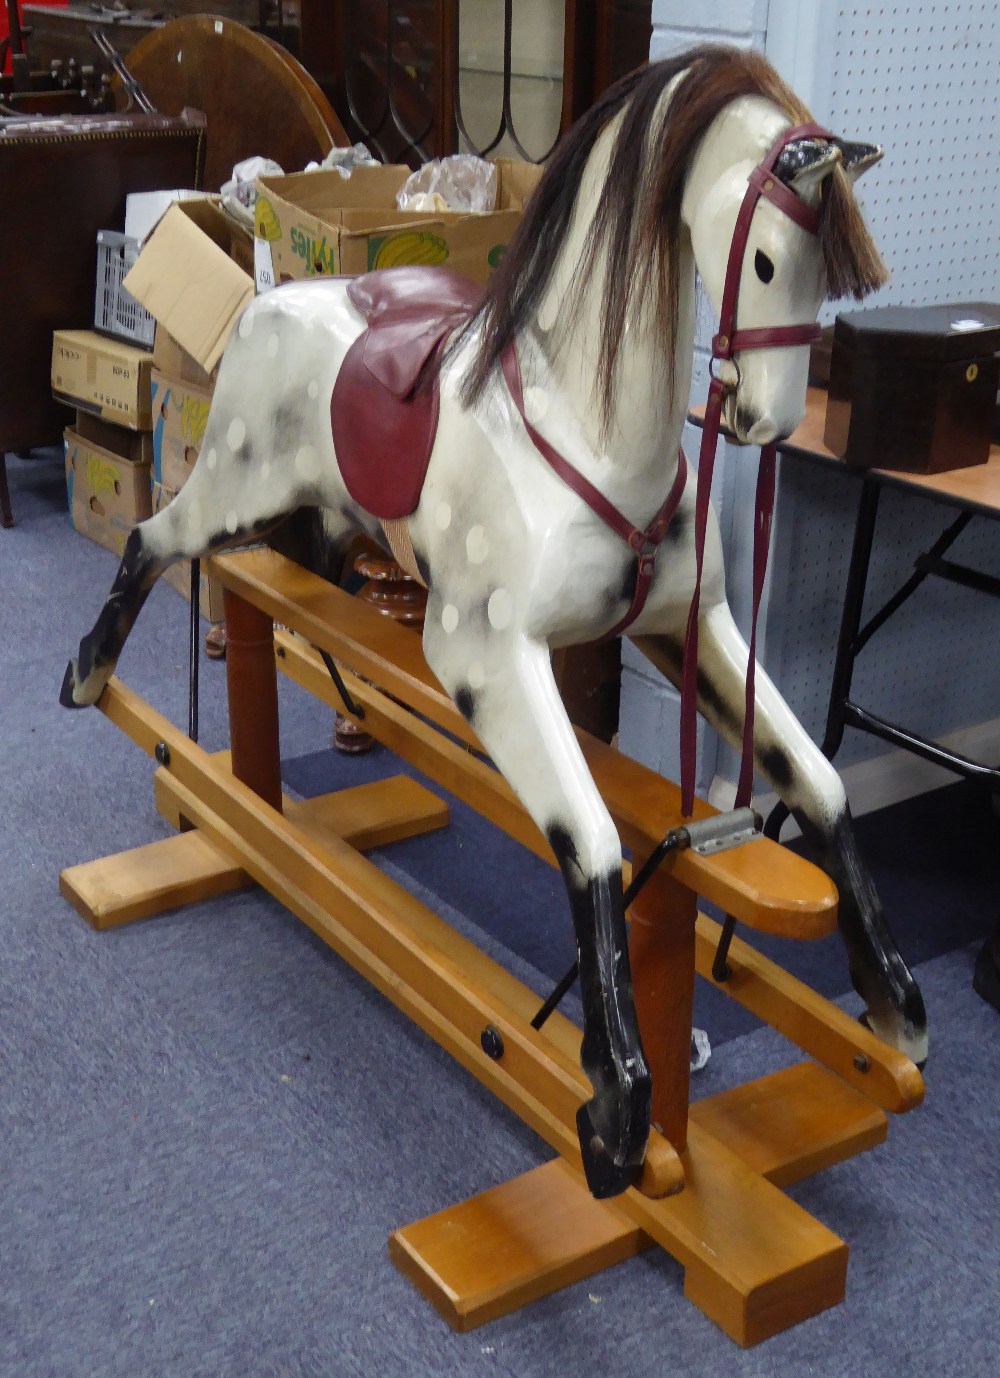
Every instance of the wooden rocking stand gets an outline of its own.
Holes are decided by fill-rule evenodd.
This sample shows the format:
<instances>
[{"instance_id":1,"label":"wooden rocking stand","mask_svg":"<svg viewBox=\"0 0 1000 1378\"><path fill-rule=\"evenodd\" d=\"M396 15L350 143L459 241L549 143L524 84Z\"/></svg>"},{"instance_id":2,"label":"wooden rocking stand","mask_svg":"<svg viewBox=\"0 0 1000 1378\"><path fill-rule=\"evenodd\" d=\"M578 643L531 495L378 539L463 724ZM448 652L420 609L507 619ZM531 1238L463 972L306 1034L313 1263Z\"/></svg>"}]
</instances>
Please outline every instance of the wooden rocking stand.
<instances>
[{"instance_id":1,"label":"wooden rocking stand","mask_svg":"<svg viewBox=\"0 0 1000 1378\"><path fill-rule=\"evenodd\" d=\"M753 929L805 939L823 936L835 926L836 894L826 876L764 838L709 857L683 850L668 858L632 908L630 944L637 1005L654 1084L653 1129L640 1185L609 1202L595 1202L583 1182L574 1115L591 1090L578 1064L580 1030L556 1012L538 1032L530 1026L540 999L390 880L362 855L363 849L445 825L448 809L408 776L304 802L282 799L279 770L276 667L333 708L343 707L315 647L333 655L370 734L544 859L554 859L504 780L478 754L471 730L429 673L417 636L272 552L257 550L211 560L226 591L231 752L210 756L114 678L98 706L160 765L154 777L159 811L182 831L162 842L62 872L60 891L99 930L256 882L273 894L533 1128L559 1155L525 1175L393 1233L389 1254L455 1328L469 1329L651 1246L661 1246L684 1266L686 1296L740 1345L753 1345L843 1299L848 1246L780 1191L781 1187L883 1141L889 1112L907 1111L923 1098L922 1078L913 1064L738 938L730 944L725 990L813 1059L689 1107L688 1071L694 974L710 979L722 929L695 908L699 894ZM637 866L681 819L677 788L582 733L587 761Z\"/></svg>"}]
</instances>

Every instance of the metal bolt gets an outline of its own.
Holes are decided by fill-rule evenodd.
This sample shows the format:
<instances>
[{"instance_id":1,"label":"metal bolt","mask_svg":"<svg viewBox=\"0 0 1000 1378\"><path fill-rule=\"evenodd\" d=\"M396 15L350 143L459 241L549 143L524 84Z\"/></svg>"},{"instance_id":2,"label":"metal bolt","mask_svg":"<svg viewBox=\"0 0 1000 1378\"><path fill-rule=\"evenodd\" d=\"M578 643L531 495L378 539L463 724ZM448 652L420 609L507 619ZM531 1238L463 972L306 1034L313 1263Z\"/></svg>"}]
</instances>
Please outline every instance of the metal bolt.
<instances>
[{"instance_id":1,"label":"metal bolt","mask_svg":"<svg viewBox=\"0 0 1000 1378\"><path fill-rule=\"evenodd\" d=\"M856 1070L863 1074L867 1074L870 1070L871 1063L869 1058L865 1055L859 1054L854 1057L853 1064Z\"/></svg>"},{"instance_id":2,"label":"metal bolt","mask_svg":"<svg viewBox=\"0 0 1000 1378\"><path fill-rule=\"evenodd\" d=\"M155 760L162 766L168 766L170 762L170 751L166 742L161 740L156 745L154 752Z\"/></svg>"},{"instance_id":3,"label":"metal bolt","mask_svg":"<svg viewBox=\"0 0 1000 1378\"><path fill-rule=\"evenodd\" d=\"M500 1032L492 1025L488 1025L483 1030L480 1039L483 1050L492 1060L500 1060L504 1053L504 1044Z\"/></svg>"},{"instance_id":4,"label":"metal bolt","mask_svg":"<svg viewBox=\"0 0 1000 1378\"><path fill-rule=\"evenodd\" d=\"M275 654L277 658L286 658L286 651L284 647L279 645L275 647Z\"/></svg>"}]
</instances>

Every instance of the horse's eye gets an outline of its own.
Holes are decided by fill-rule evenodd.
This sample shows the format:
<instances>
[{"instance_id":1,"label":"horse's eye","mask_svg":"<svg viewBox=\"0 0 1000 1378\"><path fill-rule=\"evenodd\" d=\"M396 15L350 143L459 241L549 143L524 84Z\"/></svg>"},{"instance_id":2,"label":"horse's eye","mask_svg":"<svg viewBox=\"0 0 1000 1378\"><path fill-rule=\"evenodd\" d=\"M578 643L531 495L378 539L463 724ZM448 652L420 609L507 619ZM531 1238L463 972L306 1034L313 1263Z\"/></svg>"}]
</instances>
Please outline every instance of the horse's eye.
<instances>
[{"instance_id":1,"label":"horse's eye","mask_svg":"<svg viewBox=\"0 0 1000 1378\"><path fill-rule=\"evenodd\" d=\"M774 274L774 264L762 251L757 250L755 254L755 258L754 262L757 275L760 280L765 283L769 283L772 279Z\"/></svg>"}]
</instances>

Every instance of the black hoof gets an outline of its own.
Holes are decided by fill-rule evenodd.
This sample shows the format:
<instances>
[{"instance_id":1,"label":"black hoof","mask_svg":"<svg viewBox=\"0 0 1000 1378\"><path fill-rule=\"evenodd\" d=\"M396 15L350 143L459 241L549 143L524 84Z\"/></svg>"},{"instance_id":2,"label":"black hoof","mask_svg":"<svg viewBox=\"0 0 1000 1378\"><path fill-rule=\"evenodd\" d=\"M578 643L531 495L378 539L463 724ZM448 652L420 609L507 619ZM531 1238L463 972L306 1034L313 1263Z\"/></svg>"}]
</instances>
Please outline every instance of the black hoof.
<instances>
[{"instance_id":1,"label":"black hoof","mask_svg":"<svg viewBox=\"0 0 1000 1378\"><path fill-rule=\"evenodd\" d=\"M610 1150L595 1125L591 1111L594 1101L580 1107L577 1113L577 1125L582 1160L588 1188L595 1199L605 1199L620 1194L636 1183L641 1173L648 1128L641 1135L634 1135L636 1142L628 1143L618 1157Z\"/></svg>"},{"instance_id":2,"label":"black hoof","mask_svg":"<svg viewBox=\"0 0 1000 1378\"><path fill-rule=\"evenodd\" d=\"M60 691L59 700L62 707L78 709L86 706L75 702L73 695L73 690L76 684L73 662L69 661Z\"/></svg>"}]
</instances>

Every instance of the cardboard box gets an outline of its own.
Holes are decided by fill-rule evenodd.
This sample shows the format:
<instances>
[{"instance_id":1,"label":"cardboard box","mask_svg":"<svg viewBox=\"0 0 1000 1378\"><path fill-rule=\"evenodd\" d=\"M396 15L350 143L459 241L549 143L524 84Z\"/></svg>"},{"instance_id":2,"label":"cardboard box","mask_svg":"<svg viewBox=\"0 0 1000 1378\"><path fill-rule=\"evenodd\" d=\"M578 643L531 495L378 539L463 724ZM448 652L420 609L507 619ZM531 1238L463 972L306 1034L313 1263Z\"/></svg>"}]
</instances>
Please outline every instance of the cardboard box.
<instances>
[{"instance_id":1,"label":"cardboard box","mask_svg":"<svg viewBox=\"0 0 1000 1378\"><path fill-rule=\"evenodd\" d=\"M153 435L151 431L136 431L106 421L78 408L74 428L79 437L111 453L117 458L136 464L153 465Z\"/></svg>"},{"instance_id":2,"label":"cardboard box","mask_svg":"<svg viewBox=\"0 0 1000 1378\"><path fill-rule=\"evenodd\" d=\"M205 193L187 189L174 189L127 193L124 232L126 236L141 242L145 239L171 204L177 201L203 198Z\"/></svg>"},{"instance_id":3,"label":"cardboard box","mask_svg":"<svg viewBox=\"0 0 1000 1378\"><path fill-rule=\"evenodd\" d=\"M431 213L396 210L395 195L411 172L405 165L358 166L346 180L333 170L259 178L255 216L258 286L262 288L269 273L274 283L316 275L359 274L378 268L408 264L444 265L484 285L502 257L520 219L523 206L542 173L538 166L498 159L497 211L478 214L453 212Z\"/></svg>"},{"instance_id":4,"label":"cardboard box","mask_svg":"<svg viewBox=\"0 0 1000 1378\"><path fill-rule=\"evenodd\" d=\"M209 374L216 368L235 321L254 296L253 247L249 234L222 210L217 200L209 198L173 203L154 228L124 282L125 288L147 309L173 340ZM235 261L234 254L242 258L245 268Z\"/></svg>"},{"instance_id":5,"label":"cardboard box","mask_svg":"<svg viewBox=\"0 0 1000 1378\"><path fill-rule=\"evenodd\" d=\"M200 578L199 611L203 617L214 623L223 622L225 617L222 584L205 573L203 564ZM190 600L190 561L180 561L171 565L161 577L188 601ZM172 501L177 494L154 479L152 486L152 509L155 514Z\"/></svg>"},{"instance_id":6,"label":"cardboard box","mask_svg":"<svg viewBox=\"0 0 1000 1378\"><path fill-rule=\"evenodd\" d=\"M65 430L65 467L69 510L74 528L120 557L129 534L137 522L144 520L152 514L149 462L132 462L79 435L72 427Z\"/></svg>"},{"instance_id":7,"label":"cardboard box","mask_svg":"<svg viewBox=\"0 0 1000 1378\"><path fill-rule=\"evenodd\" d=\"M190 475L199 454L207 423L212 396L211 387L202 387L175 376L171 376L154 367L151 384L154 421L152 437L153 447L153 480L172 492L178 492Z\"/></svg>"},{"instance_id":8,"label":"cardboard box","mask_svg":"<svg viewBox=\"0 0 1000 1378\"><path fill-rule=\"evenodd\" d=\"M151 430L150 380L152 357L148 350L100 335L90 330L59 330L53 334L51 377L53 396L75 408L90 412L100 418L136 430Z\"/></svg>"}]
</instances>

